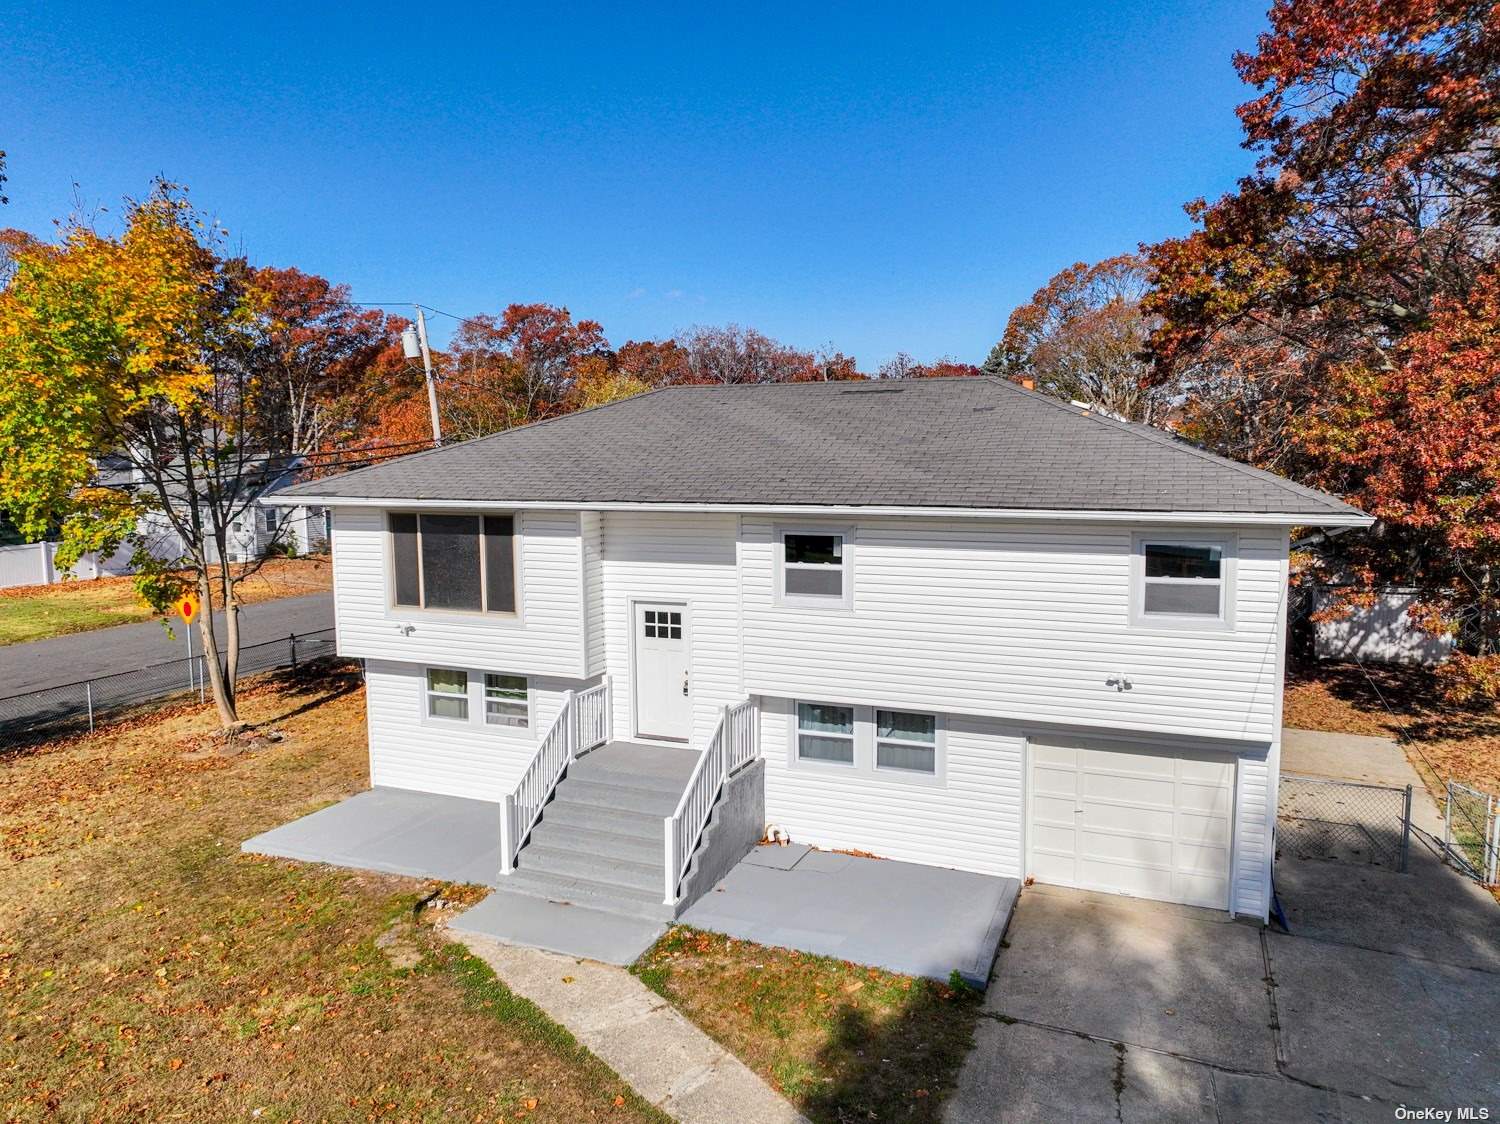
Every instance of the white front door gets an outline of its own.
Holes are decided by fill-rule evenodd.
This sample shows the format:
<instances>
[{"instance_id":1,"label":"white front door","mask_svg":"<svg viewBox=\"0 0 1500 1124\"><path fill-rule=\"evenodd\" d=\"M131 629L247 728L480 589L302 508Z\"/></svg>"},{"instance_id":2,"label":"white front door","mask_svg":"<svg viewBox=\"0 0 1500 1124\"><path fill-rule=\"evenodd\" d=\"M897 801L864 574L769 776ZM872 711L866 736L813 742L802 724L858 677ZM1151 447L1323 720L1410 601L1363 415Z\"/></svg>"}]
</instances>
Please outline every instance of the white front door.
<instances>
[{"instance_id":1,"label":"white front door","mask_svg":"<svg viewBox=\"0 0 1500 1124\"><path fill-rule=\"evenodd\" d=\"M691 734L691 718L688 635L686 605L679 603L637 603L634 610L635 648L634 686L637 736L687 741Z\"/></svg>"},{"instance_id":2,"label":"white front door","mask_svg":"<svg viewBox=\"0 0 1500 1124\"><path fill-rule=\"evenodd\" d=\"M1228 907L1229 868L1235 763L1225 755L1166 750L1107 748L1101 745L1030 742L1028 873L1042 882L1220 909Z\"/></svg>"}]
</instances>

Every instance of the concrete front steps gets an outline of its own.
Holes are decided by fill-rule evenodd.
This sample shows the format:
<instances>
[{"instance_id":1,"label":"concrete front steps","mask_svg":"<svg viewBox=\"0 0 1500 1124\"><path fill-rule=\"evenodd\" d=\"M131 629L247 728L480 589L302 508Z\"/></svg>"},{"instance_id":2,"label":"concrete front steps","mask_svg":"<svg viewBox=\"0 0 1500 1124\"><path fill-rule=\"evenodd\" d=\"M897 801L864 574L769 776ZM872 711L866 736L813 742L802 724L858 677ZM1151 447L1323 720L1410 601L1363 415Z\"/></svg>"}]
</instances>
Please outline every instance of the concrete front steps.
<instances>
[{"instance_id":1,"label":"concrete front steps","mask_svg":"<svg viewBox=\"0 0 1500 1124\"><path fill-rule=\"evenodd\" d=\"M612 743L580 758L571 766L519 856L516 871L500 880L499 890L624 917L660 923L673 921L678 909L665 904L663 819L674 811L699 755L698 751L627 743Z\"/></svg>"}]
</instances>

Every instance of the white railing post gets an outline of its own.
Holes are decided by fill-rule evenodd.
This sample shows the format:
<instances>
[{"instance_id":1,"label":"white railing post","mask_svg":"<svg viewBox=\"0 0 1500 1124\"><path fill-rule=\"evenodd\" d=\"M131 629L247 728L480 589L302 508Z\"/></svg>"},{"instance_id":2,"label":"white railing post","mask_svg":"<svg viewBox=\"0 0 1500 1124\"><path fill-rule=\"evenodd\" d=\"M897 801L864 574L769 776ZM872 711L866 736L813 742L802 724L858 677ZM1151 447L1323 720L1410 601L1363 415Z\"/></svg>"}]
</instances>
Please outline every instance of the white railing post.
<instances>
[{"instance_id":1,"label":"white railing post","mask_svg":"<svg viewBox=\"0 0 1500 1124\"><path fill-rule=\"evenodd\" d=\"M664 904L670 906L675 905L676 895L676 875L675 816L666 816L663 821L664 833L664 857L665 883Z\"/></svg>"},{"instance_id":2,"label":"white railing post","mask_svg":"<svg viewBox=\"0 0 1500 1124\"><path fill-rule=\"evenodd\" d=\"M604 714L602 723L605 743L612 741L613 723L613 701L612 676L607 672L603 678L604 691L603 700Z\"/></svg>"},{"instance_id":3,"label":"white railing post","mask_svg":"<svg viewBox=\"0 0 1500 1124\"><path fill-rule=\"evenodd\" d=\"M514 817L514 795L508 791L502 797L500 804L500 831L501 857L500 872L502 876L512 873L514 859L511 842L512 832L511 827Z\"/></svg>"}]
</instances>

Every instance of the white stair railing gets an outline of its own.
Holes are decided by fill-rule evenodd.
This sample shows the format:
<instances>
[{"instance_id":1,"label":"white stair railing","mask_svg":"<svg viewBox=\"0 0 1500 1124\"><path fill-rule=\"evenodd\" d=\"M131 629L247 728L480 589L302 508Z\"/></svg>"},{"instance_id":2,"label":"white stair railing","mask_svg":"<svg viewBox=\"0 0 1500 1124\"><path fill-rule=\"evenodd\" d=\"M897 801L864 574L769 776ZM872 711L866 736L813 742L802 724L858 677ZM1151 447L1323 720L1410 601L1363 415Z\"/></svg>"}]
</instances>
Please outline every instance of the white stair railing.
<instances>
[{"instance_id":1,"label":"white stair railing","mask_svg":"<svg viewBox=\"0 0 1500 1124\"><path fill-rule=\"evenodd\" d=\"M678 902L680 884L726 782L734 773L755 759L757 752L757 713L752 699L724 708L710 741L688 780L681 798L673 814L664 818L665 904L674 905Z\"/></svg>"},{"instance_id":2,"label":"white stair railing","mask_svg":"<svg viewBox=\"0 0 1500 1124\"><path fill-rule=\"evenodd\" d=\"M581 754L609 741L611 734L611 708L610 683L607 676L602 683L578 693L565 691L558 714L541 739L536 751L514 789L503 796L500 805L501 875L509 875L514 869L517 856L569 764Z\"/></svg>"}]
</instances>

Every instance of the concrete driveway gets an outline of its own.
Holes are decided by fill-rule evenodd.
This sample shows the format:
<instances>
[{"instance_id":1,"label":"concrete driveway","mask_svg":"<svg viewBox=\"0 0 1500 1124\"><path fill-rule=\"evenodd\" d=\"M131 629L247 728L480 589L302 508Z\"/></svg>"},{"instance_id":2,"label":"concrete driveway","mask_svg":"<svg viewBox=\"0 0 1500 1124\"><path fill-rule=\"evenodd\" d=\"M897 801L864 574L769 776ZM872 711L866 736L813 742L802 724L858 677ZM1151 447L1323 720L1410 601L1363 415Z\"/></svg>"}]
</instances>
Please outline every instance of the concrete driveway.
<instances>
[{"instance_id":1,"label":"concrete driveway","mask_svg":"<svg viewBox=\"0 0 1500 1124\"><path fill-rule=\"evenodd\" d=\"M1215 912L1040 886L1025 889L995 967L976 1041L947 1112L948 1121L1393 1121L1399 1107L1489 1110L1489 1119L1500 1119L1500 909L1489 895L1444 867L1426 847L1413 842L1410 874L1333 861L1278 860L1276 883L1292 929L1290 936ZM1354 767L1398 772L1405 760L1370 763L1379 746L1345 746ZM1336 775L1344 768L1320 741L1325 768L1304 770Z\"/></svg>"}]
</instances>

